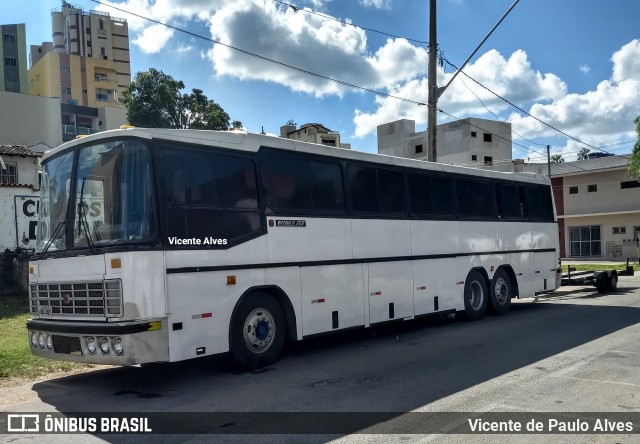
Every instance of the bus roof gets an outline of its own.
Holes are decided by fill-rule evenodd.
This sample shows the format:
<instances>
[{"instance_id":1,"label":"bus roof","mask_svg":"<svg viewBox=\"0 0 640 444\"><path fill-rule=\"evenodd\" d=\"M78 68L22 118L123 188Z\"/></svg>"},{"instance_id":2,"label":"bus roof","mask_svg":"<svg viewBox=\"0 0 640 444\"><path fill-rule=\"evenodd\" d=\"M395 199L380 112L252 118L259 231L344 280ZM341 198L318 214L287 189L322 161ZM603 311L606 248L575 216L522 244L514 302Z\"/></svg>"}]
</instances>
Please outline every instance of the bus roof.
<instances>
[{"instance_id":1,"label":"bus roof","mask_svg":"<svg viewBox=\"0 0 640 444\"><path fill-rule=\"evenodd\" d=\"M234 149L250 152L256 152L261 148L273 148L321 155L359 161L374 162L379 164L471 175L490 178L498 178L548 184L550 180L545 176L533 173L516 173L504 172L411 159L363 152L292 140L279 137L245 132L236 130L224 131L181 129L161 129L130 127L131 128L105 131L70 141L46 152L40 162L45 162L49 157L73 148L79 145L91 144L107 139L130 137L150 140L155 139L192 144Z\"/></svg>"}]
</instances>

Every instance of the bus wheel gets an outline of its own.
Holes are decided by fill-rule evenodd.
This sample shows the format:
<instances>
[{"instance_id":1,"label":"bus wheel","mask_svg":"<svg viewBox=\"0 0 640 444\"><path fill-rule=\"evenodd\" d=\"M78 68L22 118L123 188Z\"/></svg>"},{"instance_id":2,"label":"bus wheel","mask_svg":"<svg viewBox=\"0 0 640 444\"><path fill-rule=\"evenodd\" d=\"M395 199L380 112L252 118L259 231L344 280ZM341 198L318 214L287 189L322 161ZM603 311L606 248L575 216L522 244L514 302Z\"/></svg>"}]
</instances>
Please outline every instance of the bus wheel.
<instances>
[{"instance_id":1,"label":"bus wheel","mask_svg":"<svg viewBox=\"0 0 640 444\"><path fill-rule=\"evenodd\" d=\"M501 268L496 271L491 282L490 294L491 310L495 313L499 315L505 314L509 311L513 294L513 287L511 279L507 272Z\"/></svg>"},{"instance_id":2,"label":"bus wheel","mask_svg":"<svg viewBox=\"0 0 640 444\"><path fill-rule=\"evenodd\" d=\"M276 360L283 346L285 335L284 315L279 304L271 295L261 292L249 294L241 303L231 323L230 340L230 350L234 359L244 366L251 369L261 368L269 365Z\"/></svg>"},{"instance_id":3,"label":"bus wheel","mask_svg":"<svg viewBox=\"0 0 640 444\"><path fill-rule=\"evenodd\" d=\"M463 320L473 321L481 319L484 315L488 304L488 294L486 282L482 274L476 270L472 270L468 275L465 282L464 291L464 303L465 307L464 311L460 313Z\"/></svg>"}]
</instances>

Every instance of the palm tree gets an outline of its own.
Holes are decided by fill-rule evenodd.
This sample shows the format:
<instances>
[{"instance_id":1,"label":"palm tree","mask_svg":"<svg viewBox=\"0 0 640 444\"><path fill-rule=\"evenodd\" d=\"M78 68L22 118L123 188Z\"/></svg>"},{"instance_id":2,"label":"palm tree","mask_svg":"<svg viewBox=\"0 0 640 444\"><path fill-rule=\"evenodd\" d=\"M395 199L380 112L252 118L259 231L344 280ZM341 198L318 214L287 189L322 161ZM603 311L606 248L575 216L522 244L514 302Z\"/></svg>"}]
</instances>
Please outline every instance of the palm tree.
<instances>
[{"instance_id":1,"label":"palm tree","mask_svg":"<svg viewBox=\"0 0 640 444\"><path fill-rule=\"evenodd\" d=\"M555 164L564 163L565 161L561 154L553 154L550 159L550 163Z\"/></svg>"},{"instance_id":2,"label":"palm tree","mask_svg":"<svg viewBox=\"0 0 640 444\"><path fill-rule=\"evenodd\" d=\"M585 147L584 147L578 152L577 159L579 161L584 160L588 160L589 158L590 149Z\"/></svg>"}]
</instances>

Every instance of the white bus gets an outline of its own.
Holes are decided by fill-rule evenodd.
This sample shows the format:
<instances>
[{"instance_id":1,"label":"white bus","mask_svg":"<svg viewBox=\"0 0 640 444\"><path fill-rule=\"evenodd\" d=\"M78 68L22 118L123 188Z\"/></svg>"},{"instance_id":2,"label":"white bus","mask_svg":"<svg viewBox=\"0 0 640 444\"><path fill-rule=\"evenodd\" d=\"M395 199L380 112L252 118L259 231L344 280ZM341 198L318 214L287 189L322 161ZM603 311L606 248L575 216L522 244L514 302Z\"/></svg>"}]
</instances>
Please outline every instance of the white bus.
<instances>
[{"instance_id":1,"label":"white bus","mask_svg":"<svg viewBox=\"0 0 640 444\"><path fill-rule=\"evenodd\" d=\"M527 297L554 290L559 284L558 233L550 181L539 175L501 173L377 155L240 132L147 129L135 128L100 133L64 144L42 156L41 206L36 253L29 267L31 319L27 326L32 353L48 358L92 363L128 365L182 360L226 352L250 369L265 366L276 360L285 340L301 340L310 336L434 314L455 313L469 320L481 319L487 311L506 314L514 297Z\"/></svg>"}]
</instances>

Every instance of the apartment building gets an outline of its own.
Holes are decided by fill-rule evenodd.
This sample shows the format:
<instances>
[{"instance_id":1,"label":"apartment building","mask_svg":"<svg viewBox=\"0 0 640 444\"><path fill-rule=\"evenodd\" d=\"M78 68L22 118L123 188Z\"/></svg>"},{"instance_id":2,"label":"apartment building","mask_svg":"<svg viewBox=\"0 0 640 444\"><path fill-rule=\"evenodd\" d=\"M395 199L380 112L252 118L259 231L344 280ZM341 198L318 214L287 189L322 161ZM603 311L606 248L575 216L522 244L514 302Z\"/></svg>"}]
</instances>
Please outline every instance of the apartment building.
<instances>
[{"instance_id":1,"label":"apartment building","mask_svg":"<svg viewBox=\"0 0 640 444\"><path fill-rule=\"evenodd\" d=\"M116 128L126 123L126 110L119 100L120 94L131 82L128 23L124 19L112 17L107 13L96 11L86 12L79 7L63 1L62 8L52 11L52 34L53 42L44 42L40 45L30 46L31 67L28 73L30 94L45 97L59 97L61 104L61 119L63 140L68 141L79 135L89 134L107 129ZM104 111L105 107L119 110Z\"/></svg>"},{"instance_id":2,"label":"apartment building","mask_svg":"<svg viewBox=\"0 0 640 444\"><path fill-rule=\"evenodd\" d=\"M304 142L320 144L346 149L351 149L351 144L346 144L340 142L340 134L327 128L323 125L319 123L311 123L303 124L298 129L296 124L290 121L285 125L280 128L280 137Z\"/></svg>"},{"instance_id":3,"label":"apartment building","mask_svg":"<svg viewBox=\"0 0 640 444\"><path fill-rule=\"evenodd\" d=\"M0 25L0 34L2 37L2 43L0 46L0 61L2 61L2 69L0 69L0 91L26 94L28 89L27 62L25 28L25 24L9 24L5 25Z\"/></svg>"},{"instance_id":4,"label":"apartment building","mask_svg":"<svg viewBox=\"0 0 640 444\"><path fill-rule=\"evenodd\" d=\"M475 166L492 166L497 170L505 169L510 170L512 155L512 146L511 123L475 118L467 118L437 126L437 162L442 163ZM396 121L377 126L378 153L394 156L423 160L427 160L428 142L426 131L415 132L415 121L406 119Z\"/></svg>"}]
</instances>

